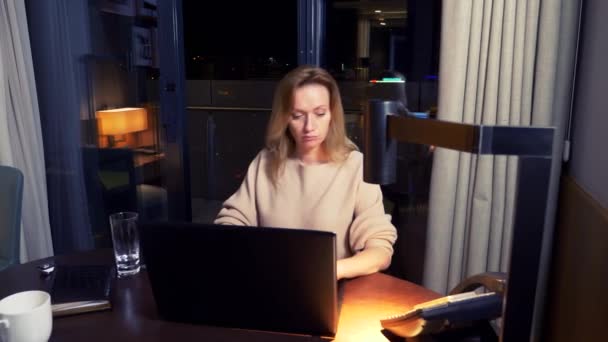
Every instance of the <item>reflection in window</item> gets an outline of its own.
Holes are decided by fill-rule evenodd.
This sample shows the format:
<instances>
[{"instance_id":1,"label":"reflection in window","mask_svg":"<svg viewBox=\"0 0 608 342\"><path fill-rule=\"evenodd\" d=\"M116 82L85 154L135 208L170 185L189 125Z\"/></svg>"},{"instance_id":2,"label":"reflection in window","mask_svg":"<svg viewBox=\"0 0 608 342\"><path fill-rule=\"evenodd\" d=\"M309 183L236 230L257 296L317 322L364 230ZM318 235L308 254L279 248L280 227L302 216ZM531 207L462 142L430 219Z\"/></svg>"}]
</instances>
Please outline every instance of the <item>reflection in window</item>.
<instances>
[{"instance_id":1,"label":"reflection in window","mask_svg":"<svg viewBox=\"0 0 608 342\"><path fill-rule=\"evenodd\" d=\"M383 78L387 70L397 71L406 77L409 109L415 111L429 111L436 105L437 91L436 85L439 61L439 47L440 1L417 0L359 1L329 0L327 4L326 35L326 43L324 65L341 84L341 89L351 104L361 103L363 93L360 89L371 80Z\"/></svg>"}]
</instances>

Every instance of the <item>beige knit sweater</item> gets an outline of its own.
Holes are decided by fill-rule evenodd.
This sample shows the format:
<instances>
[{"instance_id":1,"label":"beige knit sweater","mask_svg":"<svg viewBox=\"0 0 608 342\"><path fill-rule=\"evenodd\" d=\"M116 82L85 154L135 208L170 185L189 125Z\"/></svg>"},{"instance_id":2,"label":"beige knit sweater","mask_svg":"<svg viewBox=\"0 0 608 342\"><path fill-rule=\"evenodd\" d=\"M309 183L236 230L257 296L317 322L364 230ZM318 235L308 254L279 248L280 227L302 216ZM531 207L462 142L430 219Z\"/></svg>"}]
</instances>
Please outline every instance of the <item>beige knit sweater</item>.
<instances>
[{"instance_id":1,"label":"beige knit sweater","mask_svg":"<svg viewBox=\"0 0 608 342\"><path fill-rule=\"evenodd\" d=\"M344 163L329 163L310 165L304 164L298 159L288 159L275 189L267 172L268 155L266 150L262 150L249 166L247 174L240 187L224 204L215 221L216 224L222 224L290 228L302 228L336 232L337 244L337 255L339 259L348 257L367 247L377 246L393 252L393 245L397 237L396 230L390 220L390 215L385 214L380 186L363 182L363 155L356 151L352 151Z\"/></svg>"}]
</instances>

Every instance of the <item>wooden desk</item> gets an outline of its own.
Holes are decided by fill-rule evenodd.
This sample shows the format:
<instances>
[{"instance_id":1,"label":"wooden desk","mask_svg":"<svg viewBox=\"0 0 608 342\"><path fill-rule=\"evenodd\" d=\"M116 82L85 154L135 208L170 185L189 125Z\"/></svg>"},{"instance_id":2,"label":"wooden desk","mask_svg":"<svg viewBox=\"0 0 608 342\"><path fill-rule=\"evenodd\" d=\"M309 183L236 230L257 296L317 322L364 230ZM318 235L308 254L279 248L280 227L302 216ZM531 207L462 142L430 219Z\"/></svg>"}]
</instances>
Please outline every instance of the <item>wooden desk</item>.
<instances>
[{"instance_id":1,"label":"wooden desk","mask_svg":"<svg viewBox=\"0 0 608 342\"><path fill-rule=\"evenodd\" d=\"M319 339L308 336L301 336L176 323L161 320L158 316L146 272L142 272L136 276L124 279L117 279L113 291L113 309L109 311L92 313L54 319L51 341L202 341L314 341ZM381 331L379 319L387 316L405 311L418 303L439 297L438 294L414 284L383 274L376 274L348 281L345 285L343 302L341 308L338 331L335 341L388 341ZM106 249L46 259L11 267L0 273L0 299L19 291L45 288L45 280L39 273L36 266L53 259L56 264L109 264L113 262L111 250Z\"/></svg>"},{"instance_id":2,"label":"wooden desk","mask_svg":"<svg viewBox=\"0 0 608 342\"><path fill-rule=\"evenodd\" d=\"M152 154L134 153L133 158L134 158L135 178L137 184L151 183L153 184L161 182L161 163L164 159L164 153Z\"/></svg>"},{"instance_id":3,"label":"wooden desk","mask_svg":"<svg viewBox=\"0 0 608 342\"><path fill-rule=\"evenodd\" d=\"M141 167L147 165L145 164L150 164L157 163L163 160L164 158L164 153L148 154L134 152L134 166L137 167Z\"/></svg>"}]
</instances>

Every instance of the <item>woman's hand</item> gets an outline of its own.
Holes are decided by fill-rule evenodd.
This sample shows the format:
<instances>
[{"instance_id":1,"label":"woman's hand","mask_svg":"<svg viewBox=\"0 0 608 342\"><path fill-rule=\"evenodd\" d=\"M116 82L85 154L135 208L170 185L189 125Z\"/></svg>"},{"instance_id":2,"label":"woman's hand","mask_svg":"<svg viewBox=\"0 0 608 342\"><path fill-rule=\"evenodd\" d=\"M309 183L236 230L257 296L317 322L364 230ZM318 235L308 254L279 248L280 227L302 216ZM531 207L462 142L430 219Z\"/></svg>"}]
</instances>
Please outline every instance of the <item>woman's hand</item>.
<instances>
[{"instance_id":1,"label":"woman's hand","mask_svg":"<svg viewBox=\"0 0 608 342\"><path fill-rule=\"evenodd\" d=\"M385 269L390 265L391 257L391 253L385 249L380 247L373 247L365 249L351 257L338 260L337 263L337 280L371 274Z\"/></svg>"}]
</instances>

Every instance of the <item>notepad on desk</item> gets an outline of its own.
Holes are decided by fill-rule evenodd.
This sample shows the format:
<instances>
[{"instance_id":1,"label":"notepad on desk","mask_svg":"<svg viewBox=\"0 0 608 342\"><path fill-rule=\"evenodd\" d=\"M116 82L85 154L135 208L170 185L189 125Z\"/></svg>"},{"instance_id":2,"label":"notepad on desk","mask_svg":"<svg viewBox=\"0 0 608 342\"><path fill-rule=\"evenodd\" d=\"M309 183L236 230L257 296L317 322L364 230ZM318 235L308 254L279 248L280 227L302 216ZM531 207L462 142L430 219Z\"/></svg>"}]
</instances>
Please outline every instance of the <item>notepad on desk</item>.
<instances>
[{"instance_id":1,"label":"notepad on desk","mask_svg":"<svg viewBox=\"0 0 608 342\"><path fill-rule=\"evenodd\" d=\"M111 308L110 294L113 277L113 271L111 266L103 265L58 265L53 275L51 289L52 312L54 317L58 317L95 311L107 310Z\"/></svg>"}]
</instances>

